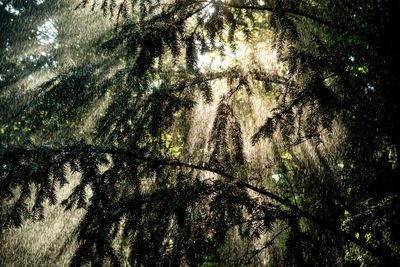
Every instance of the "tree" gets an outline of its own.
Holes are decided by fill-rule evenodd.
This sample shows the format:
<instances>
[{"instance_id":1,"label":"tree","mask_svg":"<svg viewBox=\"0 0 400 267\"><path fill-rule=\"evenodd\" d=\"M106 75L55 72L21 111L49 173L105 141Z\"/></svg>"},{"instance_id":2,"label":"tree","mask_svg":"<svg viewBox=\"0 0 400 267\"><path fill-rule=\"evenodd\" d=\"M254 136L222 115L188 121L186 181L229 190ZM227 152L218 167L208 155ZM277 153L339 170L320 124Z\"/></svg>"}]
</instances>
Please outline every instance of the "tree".
<instances>
[{"instance_id":1,"label":"tree","mask_svg":"<svg viewBox=\"0 0 400 267\"><path fill-rule=\"evenodd\" d=\"M27 132L12 131L12 127L2 128L0 160L1 166L1 200L13 198L13 189L19 187L21 192L7 217L17 226L26 215L41 218L45 201L55 204L56 184L66 184L65 167L81 173L80 183L63 203L69 210L75 206L88 210L76 234L81 243L70 265L118 263L125 259L132 265L199 265L212 262L233 265L262 265L261 251L282 252L283 258L271 259L269 264L302 265L393 264L399 261L399 222L395 215L399 212L398 151L400 146L397 136L399 93L397 63L398 57L396 31L399 21L396 15L400 8L396 1L279 1L180 1L124 1L104 0L99 7L107 16L115 17L115 32L100 39L102 48L110 54L106 59L95 57L68 72L62 72L39 87L40 92L14 117L9 116L1 123L12 126L16 120L31 130ZM269 44L277 58L277 65L270 70L258 58L240 60L226 68L207 68L201 60L201 55L213 51L230 58L247 48L256 57L265 56ZM215 116L205 117L211 129L198 136L196 111L201 103L215 106ZM92 126L71 138L65 133L70 121L80 122L89 120ZM32 210L26 210L26 201L31 195L31 185L35 185L35 203ZM260 112L255 105L255 98L263 104L268 98L270 111ZM128 259L118 256L116 245L129 248ZM233 257L232 239L240 240L239 257ZM264 124L258 125L256 116L264 116ZM273 245L280 238L284 245ZM95 5L84 0L82 6Z\"/></svg>"}]
</instances>

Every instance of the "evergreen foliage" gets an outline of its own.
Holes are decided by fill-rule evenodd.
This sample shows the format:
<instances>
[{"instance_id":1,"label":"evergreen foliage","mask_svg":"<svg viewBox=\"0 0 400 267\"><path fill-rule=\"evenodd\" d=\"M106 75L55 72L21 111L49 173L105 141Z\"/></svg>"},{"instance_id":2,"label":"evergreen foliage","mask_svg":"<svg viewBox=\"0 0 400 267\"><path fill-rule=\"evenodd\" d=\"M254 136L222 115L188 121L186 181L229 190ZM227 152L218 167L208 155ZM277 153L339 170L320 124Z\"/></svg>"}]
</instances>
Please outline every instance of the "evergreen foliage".
<instances>
[{"instance_id":1,"label":"evergreen foliage","mask_svg":"<svg viewBox=\"0 0 400 267\"><path fill-rule=\"evenodd\" d=\"M86 212L75 234L80 244L70 266L92 265L167 266L208 266L214 264L237 266L258 265L310 266L365 265L394 266L400 260L399 183L398 153L400 146L398 135L399 115L399 42L395 35L400 23L400 4L393 0L334 1L244 0L209 1L187 0L138 0L66 1L64 8L90 10L94 29L98 10L111 22L101 33L93 36L83 30L82 48L76 51L74 65L63 65L74 48L71 43L38 58L17 59L19 48L41 23L46 11L54 10L57 1L46 0L43 4L21 1L0 1L0 27L8 32L1 36L0 99L0 171L1 227L19 226L24 219L43 219L44 205L61 203L66 209L85 208ZM271 71L261 66L263 59L250 61L246 66L240 62L225 68L204 67L200 57L212 51L227 57L239 51L238 45L247 44L254 53L257 43L271 44L276 53L279 67ZM33 63L55 74L31 91L20 94L17 103L18 82L33 71L27 66ZM210 130L204 129L198 141L193 141L196 107L202 103L216 103L215 116L208 114ZM80 175L80 180L67 199L56 200L56 190L69 182L66 173L68 168ZM256 118L261 112L247 100L253 98L269 99L270 110L264 112L265 122L255 126ZM257 152L262 161L246 152L245 147L250 144L264 148ZM23 32L12 30L31 17L36 17ZM245 136L249 124L255 129L250 136ZM227 84L227 90L215 87L222 82ZM35 199L32 208L27 205L29 198ZM3 203L14 200L11 208ZM59 31L70 31L60 26Z\"/></svg>"}]
</instances>

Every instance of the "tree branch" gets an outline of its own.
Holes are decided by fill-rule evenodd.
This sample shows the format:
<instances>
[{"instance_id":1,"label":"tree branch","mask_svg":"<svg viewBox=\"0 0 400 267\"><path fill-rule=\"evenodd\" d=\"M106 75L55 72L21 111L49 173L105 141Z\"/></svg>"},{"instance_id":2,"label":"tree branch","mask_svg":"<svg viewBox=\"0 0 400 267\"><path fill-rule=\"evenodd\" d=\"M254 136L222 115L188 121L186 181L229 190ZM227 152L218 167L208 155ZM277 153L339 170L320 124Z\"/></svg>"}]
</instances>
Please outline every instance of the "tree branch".
<instances>
[{"instance_id":1,"label":"tree branch","mask_svg":"<svg viewBox=\"0 0 400 267\"><path fill-rule=\"evenodd\" d=\"M278 237L288 229L290 228L290 226L286 226L286 227L282 229L277 233L267 242L266 243L262 248L258 249L256 249L254 253L248 258L247 263L249 265L250 265L250 261L262 251L272 245L277 237Z\"/></svg>"},{"instance_id":2,"label":"tree branch","mask_svg":"<svg viewBox=\"0 0 400 267\"><path fill-rule=\"evenodd\" d=\"M165 158L156 158L143 155L140 151L130 151L123 149L112 147L108 148L80 143L78 144L61 148L39 147L30 149L22 148L8 148L7 150L15 153L22 154L48 153L56 154L71 153L102 153L107 154L122 155L145 162L151 162L161 166L182 167L211 172L226 178L240 188L245 188L276 201L282 205L288 208L299 217L303 217L315 223L324 229L326 229L351 242L379 257L385 258L387 255L383 251L379 250L350 234L340 230L333 225L315 216L308 212L297 207L287 200L275 194L264 189L252 185L220 169L215 168L206 163L192 164L179 161L180 160Z\"/></svg>"},{"instance_id":3,"label":"tree branch","mask_svg":"<svg viewBox=\"0 0 400 267\"><path fill-rule=\"evenodd\" d=\"M297 16L303 17L311 20L334 29L342 30L346 32L360 36L361 36L370 40L370 37L360 33L361 32L349 28L345 26L347 25L337 24L328 20L326 20L315 15L296 9L282 9L282 12L287 14L291 14ZM241 4L227 3L218 3L221 5L232 8L242 9L246 9L262 11L267 11L271 12L275 11L275 7L265 6L258 6Z\"/></svg>"},{"instance_id":4,"label":"tree branch","mask_svg":"<svg viewBox=\"0 0 400 267\"><path fill-rule=\"evenodd\" d=\"M325 20L316 16L299 10L293 9L282 9L282 12L285 13L303 17L310 19L314 21L330 27L347 31L352 31L343 25L336 24L330 21ZM244 5L240 4L224 3L219 3L222 5L233 8L242 9L247 9L263 11L267 11L271 12L275 11L275 7L263 6Z\"/></svg>"}]
</instances>

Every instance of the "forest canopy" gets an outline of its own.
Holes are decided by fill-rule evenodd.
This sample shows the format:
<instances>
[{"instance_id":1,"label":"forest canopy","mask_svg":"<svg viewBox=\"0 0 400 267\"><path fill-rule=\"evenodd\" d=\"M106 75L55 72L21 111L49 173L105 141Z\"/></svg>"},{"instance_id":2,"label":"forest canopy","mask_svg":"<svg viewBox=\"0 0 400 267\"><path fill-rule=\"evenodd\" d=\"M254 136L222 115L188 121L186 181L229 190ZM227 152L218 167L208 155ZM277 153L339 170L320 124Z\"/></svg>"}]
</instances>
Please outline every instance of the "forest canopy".
<instances>
[{"instance_id":1,"label":"forest canopy","mask_svg":"<svg viewBox=\"0 0 400 267\"><path fill-rule=\"evenodd\" d=\"M400 187L398 163L399 137L399 53L400 3L395 0L140 0L42 0L38 1L0 0L0 216L2 240L26 221L44 221L48 206L61 206L67 210L81 210L82 215L68 238L77 242L68 264L75 266L396 266L400 260ZM0 246L0 265L10 265L6 242ZM58 194L69 184L73 185L69 193L61 199ZM68 250L68 240L58 254Z\"/></svg>"}]
</instances>

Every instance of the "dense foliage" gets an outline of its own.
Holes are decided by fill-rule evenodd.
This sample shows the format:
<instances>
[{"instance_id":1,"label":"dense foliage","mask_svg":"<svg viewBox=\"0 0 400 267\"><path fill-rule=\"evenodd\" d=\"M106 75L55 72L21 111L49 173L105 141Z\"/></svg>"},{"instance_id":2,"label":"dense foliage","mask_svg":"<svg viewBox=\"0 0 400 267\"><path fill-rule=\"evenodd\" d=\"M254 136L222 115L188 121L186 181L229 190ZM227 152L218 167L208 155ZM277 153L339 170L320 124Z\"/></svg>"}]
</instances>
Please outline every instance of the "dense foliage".
<instances>
[{"instance_id":1,"label":"dense foliage","mask_svg":"<svg viewBox=\"0 0 400 267\"><path fill-rule=\"evenodd\" d=\"M26 218L42 219L45 205L60 202L67 209L80 208L87 210L76 232L79 246L71 262L72 267L83 265L176 266L247 265L322 266L394 266L400 260L399 183L398 156L400 141L397 137L399 121L399 42L396 37L400 22L400 2L393 0L332 1L246 0L207 1L191 0L161 0L43 1L10 1L0 1L1 48L0 63L0 171L1 227L19 226ZM67 199L57 201L56 191L68 182L67 169L80 173L80 181ZM21 56L21 51L38 39L48 49L33 56ZM72 12L87 12L72 24L68 16ZM33 73L41 78L39 84L28 87ZM57 28L48 26L50 13L56 17ZM210 59L223 62L217 68ZM27 206L30 198L34 199L33 207ZM41 34L54 35L45 39ZM97 16L100 11L107 19Z\"/></svg>"}]
</instances>

